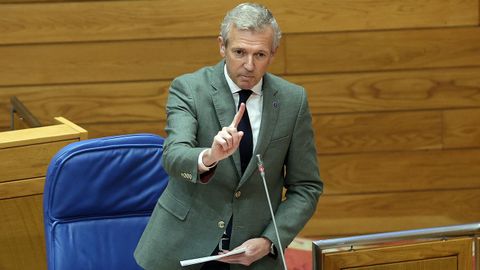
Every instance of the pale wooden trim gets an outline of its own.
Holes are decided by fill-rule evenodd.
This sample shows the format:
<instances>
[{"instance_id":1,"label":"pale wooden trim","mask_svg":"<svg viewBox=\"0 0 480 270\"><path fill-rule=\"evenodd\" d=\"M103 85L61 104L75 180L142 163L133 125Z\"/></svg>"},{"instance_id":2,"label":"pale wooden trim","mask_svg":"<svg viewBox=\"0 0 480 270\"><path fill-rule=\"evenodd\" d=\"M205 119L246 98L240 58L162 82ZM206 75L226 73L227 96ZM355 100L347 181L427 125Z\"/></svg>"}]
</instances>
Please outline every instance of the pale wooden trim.
<instances>
[{"instance_id":1,"label":"pale wooden trim","mask_svg":"<svg viewBox=\"0 0 480 270\"><path fill-rule=\"evenodd\" d=\"M80 140L87 139L88 135L87 131L68 120L62 117L58 117L54 120L62 124L49 126L2 132L0 134L0 149L3 149L12 147L43 143L66 140L76 139Z\"/></svg>"},{"instance_id":2,"label":"pale wooden trim","mask_svg":"<svg viewBox=\"0 0 480 270\"><path fill-rule=\"evenodd\" d=\"M84 140L88 139L88 132L84 129L72 122L63 117L55 117L54 119L56 123L64 124L68 126L78 132L80 139L80 140Z\"/></svg>"},{"instance_id":3,"label":"pale wooden trim","mask_svg":"<svg viewBox=\"0 0 480 270\"><path fill-rule=\"evenodd\" d=\"M70 127L66 125L55 125L43 127L34 128L12 131L0 132L0 149L26 145L29 144L37 144L50 142L54 141L67 140L72 139L79 138L78 132L74 130Z\"/></svg>"}]
</instances>

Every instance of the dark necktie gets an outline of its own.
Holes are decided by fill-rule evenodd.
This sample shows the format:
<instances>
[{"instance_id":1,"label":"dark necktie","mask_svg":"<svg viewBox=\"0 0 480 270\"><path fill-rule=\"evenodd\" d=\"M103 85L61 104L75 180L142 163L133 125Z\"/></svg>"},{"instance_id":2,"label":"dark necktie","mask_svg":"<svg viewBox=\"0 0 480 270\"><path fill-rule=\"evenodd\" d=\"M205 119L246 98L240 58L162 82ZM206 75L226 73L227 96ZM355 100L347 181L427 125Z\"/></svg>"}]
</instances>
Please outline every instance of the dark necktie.
<instances>
[{"instance_id":1,"label":"dark necktie","mask_svg":"<svg viewBox=\"0 0 480 270\"><path fill-rule=\"evenodd\" d=\"M252 156L253 150L253 138L251 126L250 121L246 107L245 106L245 111L237 127L237 130L245 132L240 142L239 149L240 147L241 170L243 174ZM242 90L238 92L240 97L238 107L239 109L241 103L245 103L253 92L250 90Z\"/></svg>"}]
</instances>

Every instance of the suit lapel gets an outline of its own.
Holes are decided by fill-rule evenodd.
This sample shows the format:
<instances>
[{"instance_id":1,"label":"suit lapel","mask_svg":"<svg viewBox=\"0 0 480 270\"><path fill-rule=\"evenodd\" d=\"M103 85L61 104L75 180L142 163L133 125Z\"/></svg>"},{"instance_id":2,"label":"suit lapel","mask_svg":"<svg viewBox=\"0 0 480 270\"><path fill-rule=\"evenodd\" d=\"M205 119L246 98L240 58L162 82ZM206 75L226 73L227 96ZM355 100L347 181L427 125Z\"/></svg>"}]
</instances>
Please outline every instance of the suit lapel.
<instances>
[{"instance_id":1,"label":"suit lapel","mask_svg":"<svg viewBox=\"0 0 480 270\"><path fill-rule=\"evenodd\" d=\"M257 168L257 159L256 155L258 154L262 156L265 152L271 139L273 132L277 122L280 103L276 95L278 91L272 87L268 74L264 77L263 88L262 86L263 101L262 116L260 129L255 150L254 150L252 158L241 179L239 185L240 186L246 181Z\"/></svg>"},{"instance_id":2,"label":"suit lapel","mask_svg":"<svg viewBox=\"0 0 480 270\"><path fill-rule=\"evenodd\" d=\"M229 87L226 81L224 73L224 61L222 61L214 67L214 71L211 80L212 89L210 93L215 109L217 117L219 121L221 127L225 127L230 125L234 117L236 112L235 107L235 103ZM239 151L235 151L231 158L237 170L238 178L241 174L241 168Z\"/></svg>"}]
</instances>

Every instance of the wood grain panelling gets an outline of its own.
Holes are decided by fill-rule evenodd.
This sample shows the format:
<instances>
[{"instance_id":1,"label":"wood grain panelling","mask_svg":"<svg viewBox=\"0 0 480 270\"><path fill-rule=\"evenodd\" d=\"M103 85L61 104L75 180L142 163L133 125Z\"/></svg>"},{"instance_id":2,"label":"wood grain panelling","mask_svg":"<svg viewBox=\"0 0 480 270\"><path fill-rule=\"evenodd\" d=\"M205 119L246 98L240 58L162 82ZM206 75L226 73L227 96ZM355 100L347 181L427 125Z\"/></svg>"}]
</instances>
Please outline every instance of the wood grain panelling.
<instances>
[{"instance_id":1,"label":"wood grain panelling","mask_svg":"<svg viewBox=\"0 0 480 270\"><path fill-rule=\"evenodd\" d=\"M219 30L219 25L226 11L241 1L223 1L206 0L202 1L102 1L53 3L40 5L36 3L19 5L15 4L3 5L0 11L0 31L4 33L0 39L0 44L19 43L54 42L101 40L121 40L140 39L218 36Z\"/></svg>"},{"instance_id":2,"label":"wood grain panelling","mask_svg":"<svg viewBox=\"0 0 480 270\"><path fill-rule=\"evenodd\" d=\"M345 1L313 0L301 1L301 2L285 0L274 0L270 1L264 1L278 19L280 25L286 33L338 31L361 30L370 30L406 28L441 27L449 26L478 25L478 15L476 11L479 5L478 0L450 0L444 1L440 0L428 1L401 0L385 1L361 1L349 0Z\"/></svg>"},{"instance_id":3,"label":"wood grain panelling","mask_svg":"<svg viewBox=\"0 0 480 270\"><path fill-rule=\"evenodd\" d=\"M89 138L95 138L116 135L124 134L141 133L152 133L157 134L161 136L166 137L166 133L164 129L166 123L161 121L154 121L150 122L111 122L107 123L87 124L81 124L89 133Z\"/></svg>"},{"instance_id":4,"label":"wood grain panelling","mask_svg":"<svg viewBox=\"0 0 480 270\"><path fill-rule=\"evenodd\" d=\"M472 250L472 242L471 238L457 238L441 241L425 240L419 243L406 243L381 247L363 248L355 251L337 252L324 255L325 261L324 269L333 270L351 270L355 269L370 270L421 270L471 270L473 265ZM357 266L368 266L366 267L353 268ZM404 263L403 267L400 265Z\"/></svg>"},{"instance_id":5,"label":"wood grain panelling","mask_svg":"<svg viewBox=\"0 0 480 270\"><path fill-rule=\"evenodd\" d=\"M417 269L428 270L457 270L458 260L456 256L449 256L451 257L435 258L436 259L423 260L407 261L392 263L369 266L361 267L356 267L340 268L343 270L413 270Z\"/></svg>"},{"instance_id":6,"label":"wood grain panelling","mask_svg":"<svg viewBox=\"0 0 480 270\"><path fill-rule=\"evenodd\" d=\"M320 174L325 181L325 195L340 195L391 192L459 189L480 188L479 176L480 172L480 149L466 150L433 151L412 151L385 153L378 153L346 155L333 155L319 156Z\"/></svg>"},{"instance_id":7,"label":"wood grain panelling","mask_svg":"<svg viewBox=\"0 0 480 270\"><path fill-rule=\"evenodd\" d=\"M322 176L325 182L325 195L321 198L317 212L304 231L305 236L346 235L465 223L480 220L480 187L478 183L480 155L480 51L479 0L379 0L373 1L345 0L341 1L321 0L260 0L272 10L283 30L284 38L270 71L305 87L309 97ZM216 38L224 13L241 1L195 0L191 1L129 0L116 1L0 0L0 131L9 127L9 97L16 95L44 124L50 124L54 116L63 116L88 130L90 138L130 133L149 132L165 136L165 105L171 80L175 77L218 62L221 58ZM22 178L22 169L6 163L0 178L0 184L11 184L12 175ZM3 265L3 255L14 258L19 250L3 244L5 238L0 238L0 268L10 269L12 265ZM41 161L40 149L27 160L15 160L34 168L43 168L48 160ZM18 230L11 225L17 222L0 222L0 231ZM20 181L13 189L18 196L28 191ZM0 153L7 160L16 154L1 148ZM37 169L37 189L45 171ZM17 195L0 193L1 202ZM37 252L42 259L32 256L35 261L45 260L44 253ZM17 269L31 269L26 263Z\"/></svg>"},{"instance_id":8,"label":"wood grain panelling","mask_svg":"<svg viewBox=\"0 0 480 270\"><path fill-rule=\"evenodd\" d=\"M0 165L0 171L2 172L0 176L0 183L17 179L22 179L45 176L50 159L63 147L78 140L66 140L68 141L63 141L45 144L32 145L23 147L0 149L0 160L4 161ZM28 170L24 169L28 167Z\"/></svg>"},{"instance_id":9,"label":"wood grain panelling","mask_svg":"<svg viewBox=\"0 0 480 270\"><path fill-rule=\"evenodd\" d=\"M431 111L433 112L403 112L381 113L348 114L332 115L321 115L316 117L314 121L314 130L317 130L316 139L317 151L321 154L329 154L358 152L381 151L402 151L426 149L441 149L442 116L441 112Z\"/></svg>"},{"instance_id":10,"label":"wood grain panelling","mask_svg":"<svg viewBox=\"0 0 480 270\"><path fill-rule=\"evenodd\" d=\"M15 95L30 109L41 122L47 123L51 122L53 116L61 115L78 124L115 122L154 121L162 121L166 119L165 107L170 81L145 81L147 82L128 83L83 84L79 85L57 85L49 86L0 88L0 107L3 111L0 115L0 122L8 123L9 117L5 101L9 101L10 96Z\"/></svg>"},{"instance_id":11,"label":"wood grain panelling","mask_svg":"<svg viewBox=\"0 0 480 270\"><path fill-rule=\"evenodd\" d=\"M452 108L480 107L480 68L459 68L457 69L441 69L410 71L397 71L362 73L333 74L295 76L285 76L286 79L298 83L306 88L312 114L379 111L441 109Z\"/></svg>"},{"instance_id":12,"label":"wood grain panelling","mask_svg":"<svg viewBox=\"0 0 480 270\"><path fill-rule=\"evenodd\" d=\"M315 214L308 223L300 235L315 238L324 235L336 236L343 235L352 235L433 227L478 222L480 215L478 208L480 204L480 189L472 189L436 191L382 193L357 195L339 195L333 196L325 195L321 197Z\"/></svg>"},{"instance_id":13,"label":"wood grain panelling","mask_svg":"<svg viewBox=\"0 0 480 270\"><path fill-rule=\"evenodd\" d=\"M37 269L46 269L46 257L44 235L43 230L42 195L35 195L21 198L0 200L0 215L2 218L0 224L0 268L8 270Z\"/></svg>"},{"instance_id":14,"label":"wood grain panelling","mask_svg":"<svg viewBox=\"0 0 480 270\"><path fill-rule=\"evenodd\" d=\"M5 72L0 77L0 85L19 85L109 81L163 79L175 77L188 70L192 71L204 65L215 64L220 58L217 45L215 39L193 39L189 42L178 40L164 40L92 43L38 45L18 46L6 46L0 47L0 64Z\"/></svg>"},{"instance_id":15,"label":"wood grain panelling","mask_svg":"<svg viewBox=\"0 0 480 270\"><path fill-rule=\"evenodd\" d=\"M347 112L438 109L443 108L466 108L480 105L480 69L475 68L396 72L362 73L328 75L286 76L287 79L302 85L307 89L312 114L339 113ZM6 130L9 124L9 97L16 94L35 114L42 122L49 123L53 116L62 115L80 124L114 121L118 123L122 121L152 121L165 120L164 109L170 80L150 82L68 85L29 87L0 87L0 125ZM319 130L320 136L325 130ZM451 122L457 121L456 116ZM463 121L467 121L466 117L461 119ZM476 141L473 136L472 143Z\"/></svg>"},{"instance_id":16,"label":"wood grain panelling","mask_svg":"<svg viewBox=\"0 0 480 270\"><path fill-rule=\"evenodd\" d=\"M445 148L465 148L480 147L480 109L467 109L463 110L453 110L444 112L445 121L444 132L444 140Z\"/></svg>"},{"instance_id":17,"label":"wood grain panelling","mask_svg":"<svg viewBox=\"0 0 480 270\"><path fill-rule=\"evenodd\" d=\"M102 40L117 40L216 36L219 31L219 25L226 11L243 1L194 0L190 1L108 1L96 2L90 1L42 4L4 4L0 10L0 44ZM260 1L269 7L277 18L284 34L333 31L428 27L436 27L478 25L478 0L445 0L423 1L403 0L381 1L351 1L307 0L299 2L286 0ZM0 0L0 2L17 2L10 0Z\"/></svg>"},{"instance_id":18,"label":"wood grain panelling","mask_svg":"<svg viewBox=\"0 0 480 270\"><path fill-rule=\"evenodd\" d=\"M2 71L0 78L0 85L22 85L91 82L121 81L171 79L184 73L192 72L204 66L216 64L221 58L216 38L199 38L187 40L153 40L117 42L54 44L15 46L0 46L0 64ZM282 50L277 52L271 71L275 73L282 73L284 69L284 59Z\"/></svg>"},{"instance_id":19,"label":"wood grain panelling","mask_svg":"<svg viewBox=\"0 0 480 270\"><path fill-rule=\"evenodd\" d=\"M480 61L480 27L470 27L466 28L410 30L388 31L355 32L295 35L285 36L286 48L287 74L348 72L357 71L364 71L410 69L450 67L478 66Z\"/></svg>"},{"instance_id":20,"label":"wood grain panelling","mask_svg":"<svg viewBox=\"0 0 480 270\"><path fill-rule=\"evenodd\" d=\"M40 177L38 178L7 182L0 182L0 200L26 196L43 194L44 189L45 177Z\"/></svg>"}]
</instances>

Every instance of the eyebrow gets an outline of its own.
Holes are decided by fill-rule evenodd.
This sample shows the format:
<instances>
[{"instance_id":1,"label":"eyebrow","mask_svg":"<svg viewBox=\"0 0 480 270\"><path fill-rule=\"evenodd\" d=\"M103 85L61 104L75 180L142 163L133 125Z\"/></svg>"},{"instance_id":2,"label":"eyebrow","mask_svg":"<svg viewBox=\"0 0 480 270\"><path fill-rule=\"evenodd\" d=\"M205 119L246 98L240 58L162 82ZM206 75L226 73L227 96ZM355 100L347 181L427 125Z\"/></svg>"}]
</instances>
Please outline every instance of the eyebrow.
<instances>
[{"instance_id":1,"label":"eyebrow","mask_svg":"<svg viewBox=\"0 0 480 270\"><path fill-rule=\"evenodd\" d=\"M241 47L231 47L231 50L239 50L246 51L246 49ZM253 52L256 53L268 53L266 54L270 53L270 51L261 49L261 50Z\"/></svg>"}]
</instances>

